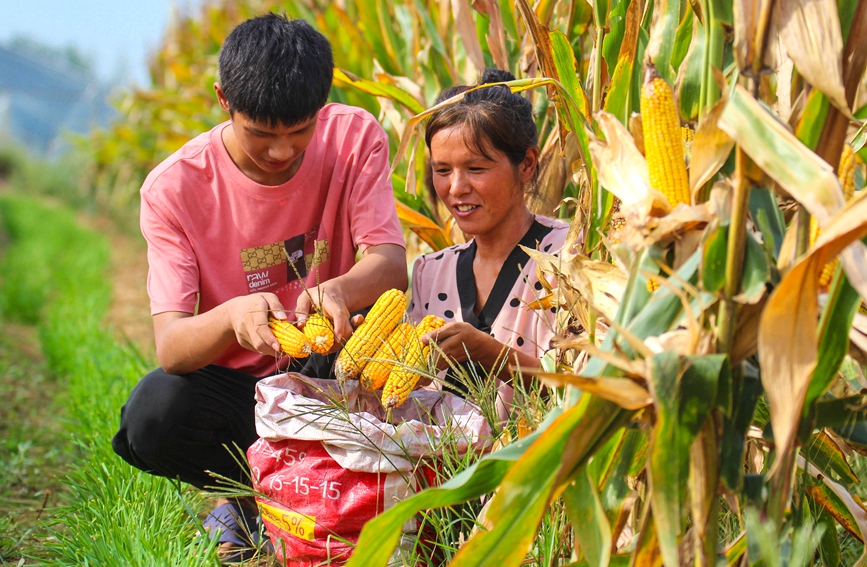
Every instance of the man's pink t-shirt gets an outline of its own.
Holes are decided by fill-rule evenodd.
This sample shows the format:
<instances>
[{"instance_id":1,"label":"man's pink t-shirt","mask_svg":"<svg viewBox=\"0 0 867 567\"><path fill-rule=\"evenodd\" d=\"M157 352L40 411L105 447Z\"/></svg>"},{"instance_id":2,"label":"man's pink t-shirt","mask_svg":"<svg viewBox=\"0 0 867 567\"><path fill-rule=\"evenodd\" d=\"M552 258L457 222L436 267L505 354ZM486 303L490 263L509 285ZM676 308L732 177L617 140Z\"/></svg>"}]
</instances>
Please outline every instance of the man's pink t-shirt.
<instances>
[{"instance_id":1,"label":"man's pink t-shirt","mask_svg":"<svg viewBox=\"0 0 867 567\"><path fill-rule=\"evenodd\" d=\"M374 117L362 109L331 103L320 111L315 133L305 152L301 166L291 180L279 186L260 185L243 174L233 162L222 141L222 132L231 122L223 123L191 140L152 171L142 186L141 228L148 244L148 286L152 315L166 312L203 313L234 297L260 292L276 293L284 307L292 309L304 287L311 288L322 282L345 273L355 264L357 250L380 244L406 245L395 208L389 175L388 138ZM275 360L233 344L214 363L261 377L276 371Z\"/></svg>"}]
</instances>

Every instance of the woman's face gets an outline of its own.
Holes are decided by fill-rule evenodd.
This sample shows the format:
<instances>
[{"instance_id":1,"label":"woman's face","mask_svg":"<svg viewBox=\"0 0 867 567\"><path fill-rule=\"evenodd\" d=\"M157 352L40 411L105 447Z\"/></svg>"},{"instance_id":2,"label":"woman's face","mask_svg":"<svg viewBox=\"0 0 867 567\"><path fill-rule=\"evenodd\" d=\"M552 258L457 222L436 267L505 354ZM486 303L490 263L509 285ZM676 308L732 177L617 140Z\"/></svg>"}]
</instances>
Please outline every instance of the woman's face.
<instances>
[{"instance_id":1,"label":"woman's face","mask_svg":"<svg viewBox=\"0 0 867 567\"><path fill-rule=\"evenodd\" d=\"M525 222L527 213L523 192L524 185L532 179L538 159L538 149L530 149L522 163L517 165L512 164L504 153L488 146L484 149L490 158L475 149L468 126L461 124L441 130L432 137L430 144L431 161L434 187L440 199L444 202L464 233L477 236L502 230L510 230L515 224Z\"/></svg>"}]
</instances>

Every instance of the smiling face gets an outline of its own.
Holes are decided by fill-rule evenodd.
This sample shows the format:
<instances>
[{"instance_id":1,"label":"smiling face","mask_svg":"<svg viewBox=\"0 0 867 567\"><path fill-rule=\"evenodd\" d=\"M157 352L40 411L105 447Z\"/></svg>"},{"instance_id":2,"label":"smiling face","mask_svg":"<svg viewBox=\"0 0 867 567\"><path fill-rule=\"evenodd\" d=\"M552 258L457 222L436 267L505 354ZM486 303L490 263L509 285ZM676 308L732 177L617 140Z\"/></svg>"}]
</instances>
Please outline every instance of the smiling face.
<instances>
[{"instance_id":1,"label":"smiling face","mask_svg":"<svg viewBox=\"0 0 867 567\"><path fill-rule=\"evenodd\" d=\"M223 131L223 140L227 150L235 163L244 174L252 180L263 185L279 185L291 179L301 166L303 154L313 137L318 120L318 113L307 121L291 126L272 126L254 121L240 111L233 111L231 126ZM219 86L215 85L219 102L222 108L229 112L229 105Z\"/></svg>"},{"instance_id":2,"label":"smiling face","mask_svg":"<svg viewBox=\"0 0 867 567\"><path fill-rule=\"evenodd\" d=\"M473 146L473 141L467 125L459 124L438 131L431 139L430 150L434 186L438 196L446 205L462 231L477 238L493 237L509 239L522 236L528 227L532 216L525 205L523 188L532 178L537 164L538 152L537 148L530 148L522 162L516 165L510 162L506 154L487 145L484 153Z\"/></svg>"}]
</instances>

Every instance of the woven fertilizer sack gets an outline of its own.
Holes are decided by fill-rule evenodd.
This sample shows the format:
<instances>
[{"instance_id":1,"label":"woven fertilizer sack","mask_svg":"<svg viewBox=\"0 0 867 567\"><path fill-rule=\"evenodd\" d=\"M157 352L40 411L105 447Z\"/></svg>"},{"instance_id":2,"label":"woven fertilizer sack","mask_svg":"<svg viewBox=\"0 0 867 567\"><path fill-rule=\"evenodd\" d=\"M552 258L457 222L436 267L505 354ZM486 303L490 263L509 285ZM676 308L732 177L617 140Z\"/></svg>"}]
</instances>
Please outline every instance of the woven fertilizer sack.
<instances>
[{"instance_id":1,"label":"woven fertilizer sack","mask_svg":"<svg viewBox=\"0 0 867 567\"><path fill-rule=\"evenodd\" d=\"M419 477L433 469L446 443L450 453L483 452L491 447L491 429L477 406L449 392L417 389L406 402L387 415L376 392L367 391L356 381L337 382L290 373L262 379L257 386L256 426L260 438L247 451L258 502L264 522L281 563L301 567L326 564L342 565L348 558L365 522L411 495L432 479ZM418 536L414 520L404 525L405 545L397 549L394 564L401 564L400 553Z\"/></svg>"}]
</instances>

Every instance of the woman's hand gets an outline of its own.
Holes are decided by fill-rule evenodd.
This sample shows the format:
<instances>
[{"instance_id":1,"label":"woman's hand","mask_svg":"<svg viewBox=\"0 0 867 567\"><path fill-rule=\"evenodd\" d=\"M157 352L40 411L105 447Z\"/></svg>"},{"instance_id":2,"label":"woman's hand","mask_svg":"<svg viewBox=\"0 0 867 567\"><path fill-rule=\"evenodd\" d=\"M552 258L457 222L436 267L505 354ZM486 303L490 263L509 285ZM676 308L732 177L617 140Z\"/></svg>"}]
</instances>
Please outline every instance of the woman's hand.
<instances>
[{"instance_id":1,"label":"woman's hand","mask_svg":"<svg viewBox=\"0 0 867 567\"><path fill-rule=\"evenodd\" d=\"M459 363L470 359L474 362L489 366L505 346L488 334L479 330L466 322L452 322L428 333L422 337L422 343L436 344L439 350L449 358ZM441 370L448 367L446 359L441 359L438 366Z\"/></svg>"}]
</instances>

